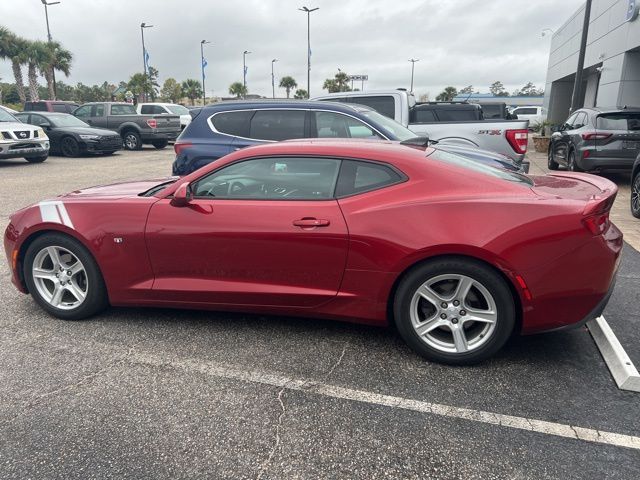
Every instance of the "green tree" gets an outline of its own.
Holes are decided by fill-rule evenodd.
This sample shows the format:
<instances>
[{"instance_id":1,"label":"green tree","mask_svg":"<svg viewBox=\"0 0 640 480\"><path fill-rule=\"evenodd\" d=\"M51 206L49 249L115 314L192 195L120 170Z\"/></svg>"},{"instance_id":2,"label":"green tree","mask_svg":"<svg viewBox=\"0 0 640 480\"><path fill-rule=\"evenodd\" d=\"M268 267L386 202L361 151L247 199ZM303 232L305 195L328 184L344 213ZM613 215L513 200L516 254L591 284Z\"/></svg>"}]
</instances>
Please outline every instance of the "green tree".
<instances>
[{"instance_id":1,"label":"green tree","mask_svg":"<svg viewBox=\"0 0 640 480\"><path fill-rule=\"evenodd\" d=\"M155 67L149 66L148 69L148 73L150 89L149 89L148 93L151 97L152 102L155 102L158 95L159 83L158 84L159 71Z\"/></svg>"},{"instance_id":2,"label":"green tree","mask_svg":"<svg viewBox=\"0 0 640 480\"><path fill-rule=\"evenodd\" d=\"M246 87L244 86L242 82L235 82L230 85L229 90L229 94L234 95L238 98L244 97L247 95L248 91Z\"/></svg>"},{"instance_id":3,"label":"green tree","mask_svg":"<svg viewBox=\"0 0 640 480\"><path fill-rule=\"evenodd\" d=\"M15 81L16 89L21 103L26 102L26 94L22 72L22 68L27 62L27 41L17 36L6 28L0 26L0 59L10 59L12 64L12 69Z\"/></svg>"},{"instance_id":4,"label":"green tree","mask_svg":"<svg viewBox=\"0 0 640 480\"><path fill-rule=\"evenodd\" d=\"M451 102L458 93L456 88L452 86L448 86L436 97L436 101Z\"/></svg>"},{"instance_id":5,"label":"green tree","mask_svg":"<svg viewBox=\"0 0 640 480\"><path fill-rule=\"evenodd\" d=\"M46 43L41 41L28 41L25 54L27 58L29 91L31 101L39 101L38 71L43 71L46 67L49 55Z\"/></svg>"},{"instance_id":6,"label":"green tree","mask_svg":"<svg viewBox=\"0 0 640 480\"><path fill-rule=\"evenodd\" d=\"M499 81L495 81L490 87L490 92L495 96L509 96L509 93L505 90L504 85Z\"/></svg>"},{"instance_id":7,"label":"green tree","mask_svg":"<svg viewBox=\"0 0 640 480\"><path fill-rule=\"evenodd\" d=\"M330 93L352 91L349 85L350 81L349 75L347 73L339 71L333 79L326 79L323 85L323 89L326 89Z\"/></svg>"},{"instance_id":8,"label":"green tree","mask_svg":"<svg viewBox=\"0 0 640 480\"><path fill-rule=\"evenodd\" d=\"M188 79L183 82L181 88L184 96L185 96L191 100L191 104L195 106L195 99L200 98L203 96L202 86L198 80L192 79Z\"/></svg>"},{"instance_id":9,"label":"green tree","mask_svg":"<svg viewBox=\"0 0 640 480\"><path fill-rule=\"evenodd\" d=\"M473 94L474 90L473 86L472 85L468 85L470 86L465 87L458 92L458 94L467 95Z\"/></svg>"},{"instance_id":10,"label":"green tree","mask_svg":"<svg viewBox=\"0 0 640 480\"><path fill-rule=\"evenodd\" d=\"M294 99L306 99L309 97L308 93L306 89L297 89L294 95Z\"/></svg>"},{"instance_id":11,"label":"green tree","mask_svg":"<svg viewBox=\"0 0 640 480\"><path fill-rule=\"evenodd\" d=\"M279 85L280 88L285 88L286 92L287 98L290 98L290 91L295 88L297 87L297 83L295 79L290 76L286 76L281 78Z\"/></svg>"},{"instance_id":12,"label":"green tree","mask_svg":"<svg viewBox=\"0 0 640 480\"><path fill-rule=\"evenodd\" d=\"M179 102L183 95L181 85L173 78L166 79L160 92L160 95L163 101L175 103Z\"/></svg>"},{"instance_id":13,"label":"green tree","mask_svg":"<svg viewBox=\"0 0 640 480\"><path fill-rule=\"evenodd\" d=\"M75 90L73 86L65 83L61 81L56 81L56 86L57 98L58 100L67 101L75 100Z\"/></svg>"},{"instance_id":14,"label":"green tree","mask_svg":"<svg viewBox=\"0 0 640 480\"><path fill-rule=\"evenodd\" d=\"M45 78L47 85L49 99L55 100L56 95L54 87L54 72L57 71L62 72L67 78L69 75L73 56L71 52L63 48L59 42L55 41L44 44L44 50L45 54L44 61L40 67L41 72Z\"/></svg>"},{"instance_id":15,"label":"green tree","mask_svg":"<svg viewBox=\"0 0 640 480\"><path fill-rule=\"evenodd\" d=\"M151 83L148 76L143 73L134 73L127 84L127 88L137 97L148 94L152 88Z\"/></svg>"},{"instance_id":16,"label":"green tree","mask_svg":"<svg viewBox=\"0 0 640 480\"><path fill-rule=\"evenodd\" d=\"M337 81L334 79L326 79L323 85L323 89L325 89L330 93L335 93L340 91Z\"/></svg>"},{"instance_id":17,"label":"green tree","mask_svg":"<svg viewBox=\"0 0 640 480\"><path fill-rule=\"evenodd\" d=\"M524 96L537 96L545 94L543 89L538 89L532 82L528 82L522 89L518 91L514 92L514 96L517 92L517 95Z\"/></svg>"}]
</instances>

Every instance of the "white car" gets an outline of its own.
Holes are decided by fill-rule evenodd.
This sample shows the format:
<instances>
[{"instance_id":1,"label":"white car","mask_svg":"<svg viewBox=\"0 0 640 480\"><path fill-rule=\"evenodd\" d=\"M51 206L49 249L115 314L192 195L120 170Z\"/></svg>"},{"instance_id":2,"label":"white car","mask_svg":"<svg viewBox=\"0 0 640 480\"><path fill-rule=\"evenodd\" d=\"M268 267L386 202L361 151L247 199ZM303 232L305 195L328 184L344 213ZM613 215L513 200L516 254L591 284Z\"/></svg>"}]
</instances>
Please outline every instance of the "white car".
<instances>
[{"instance_id":1,"label":"white car","mask_svg":"<svg viewBox=\"0 0 640 480\"><path fill-rule=\"evenodd\" d=\"M152 115L163 114L178 115L180 116L181 128L183 130L188 126L192 119L188 109L181 105L170 103L138 103L136 109L138 114L154 114Z\"/></svg>"},{"instance_id":2,"label":"white car","mask_svg":"<svg viewBox=\"0 0 640 480\"><path fill-rule=\"evenodd\" d=\"M534 125L544 122L547 118L547 112L546 108L538 106L520 106L511 110L511 113L516 115L519 120L523 119L529 120L530 129L536 126Z\"/></svg>"},{"instance_id":3,"label":"white car","mask_svg":"<svg viewBox=\"0 0 640 480\"><path fill-rule=\"evenodd\" d=\"M45 161L48 157L50 145L49 139L42 128L35 126L26 124L21 122L6 110L0 107L0 159L20 158L24 158L31 163L39 163Z\"/></svg>"}]
</instances>

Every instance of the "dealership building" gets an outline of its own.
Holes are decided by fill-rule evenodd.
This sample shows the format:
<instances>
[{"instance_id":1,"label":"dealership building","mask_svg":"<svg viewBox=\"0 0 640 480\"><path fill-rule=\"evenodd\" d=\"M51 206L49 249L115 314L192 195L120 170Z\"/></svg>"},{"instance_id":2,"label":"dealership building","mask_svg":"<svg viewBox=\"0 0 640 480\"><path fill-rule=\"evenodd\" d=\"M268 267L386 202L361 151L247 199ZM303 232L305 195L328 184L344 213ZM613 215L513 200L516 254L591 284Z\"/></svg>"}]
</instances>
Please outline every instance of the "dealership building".
<instances>
[{"instance_id":1,"label":"dealership building","mask_svg":"<svg viewBox=\"0 0 640 480\"><path fill-rule=\"evenodd\" d=\"M584 64L581 105L609 107L635 106L640 107L640 19L638 15L640 0L593 0L591 10ZM546 80L544 105L548 110L548 118L554 122L562 122L569 114L578 62L585 11L584 4L552 36L548 69Z\"/></svg>"}]
</instances>

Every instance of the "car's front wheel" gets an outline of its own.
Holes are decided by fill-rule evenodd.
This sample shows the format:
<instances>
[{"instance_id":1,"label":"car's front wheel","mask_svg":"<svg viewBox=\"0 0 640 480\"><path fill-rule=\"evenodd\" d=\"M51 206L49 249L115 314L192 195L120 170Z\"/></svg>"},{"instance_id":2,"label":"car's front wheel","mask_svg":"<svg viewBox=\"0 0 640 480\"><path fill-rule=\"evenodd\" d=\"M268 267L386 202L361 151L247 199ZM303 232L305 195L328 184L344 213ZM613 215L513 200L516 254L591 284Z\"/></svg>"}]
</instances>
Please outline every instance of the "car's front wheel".
<instances>
[{"instance_id":1,"label":"car's front wheel","mask_svg":"<svg viewBox=\"0 0 640 480\"><path fill-rule=\"evenodd\" d=\"M60 148L62 153L65 157L77 157L80 152L80 147L77 141L73 137L67 136L62 139Z\"/></svg>"},{"instance_id":2,"label":"car's front wheel","mask_svg":"<svg viewBox=\"0 0 640 480\"><path fill-rule=\"evenodd\" d=\"M29 246L25 255L23 270L25 280L29 291L37 303L52 316L67 320L79 320L95 314L106 307L108 303L106 288L99 267L90 253L80 242L68 236L57 233L49 233L35 239Z\"/></svg>"},{"instance_id":3,"label":"car's front wheel","mask_svg":"<svg viewBox=\"0 0 640 480\"><path fill-rule=\"evenodd\" d=\"M639 169L632 180L631 195L631 211L634 217L640 218L640 169Z\"/></svg>"},{"instance_id":4,"label":"car's front wheel","mask_svg":"<svg viewBox=\"0 0 640 480\"><path fill-rule=\"evenodd\" d=\"M140 135L136 132L132 130L128 130L123 135L123 141L125 149L130 150L140 150L142 147L142 140Z\"/></svg>"},{"instance_id":5,"label":"car's front wheel","mask_svg":"<svg viewBox=\"0 0 640 480\"><path fill-rule=\"evenodd\" d=\"M514 329L515 321L515 306L509 287L500 275L479 261L451 257L440 259L420 265L409 272L399 285L394 301L394 317L399 332L406 342L418 353L428 359L443 363L459 365L472 364L485 360L497 352L506 342Z\"/></svg>"}]
</instances>

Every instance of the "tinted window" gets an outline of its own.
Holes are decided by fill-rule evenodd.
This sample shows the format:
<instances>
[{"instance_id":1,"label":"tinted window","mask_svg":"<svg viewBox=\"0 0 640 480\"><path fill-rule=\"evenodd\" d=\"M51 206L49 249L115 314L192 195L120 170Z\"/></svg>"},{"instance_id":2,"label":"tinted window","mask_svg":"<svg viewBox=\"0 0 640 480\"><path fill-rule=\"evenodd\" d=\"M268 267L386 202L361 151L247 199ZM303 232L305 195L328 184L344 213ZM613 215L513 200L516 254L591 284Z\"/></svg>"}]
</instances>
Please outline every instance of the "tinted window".
<instances>
[{"instance_id":1,"label":"tinted window","mask_svg":"<svg viewBox=\"0 0 640 480\"><path fill-rule=\"evenodd\" d=\"M578 115L578 113L575 113L569 117L565 123L565 125L571 127L573 126Z\"/></svg>"},{"instance_id":2,"label":"tinted window","mask_svg":"<svg viewBox=\"0 0 640 480\"><path fill-rule=\"evenodd\" d=\"M211 174L197 182L194 188L194 196L202 197L256 199L309 200L333 199L334 188L340 164L340 160L332 159L285 157L271 157L245 161L233 164Z\"/></svg>"},{"instance_id":3,"label":"tinted window","mask_svg":"<svg viewBox=\"0 0 640 480\"><path fill-rule=\"evenodd\" d=\"M151 105L143 105L142 107L141 105L141 109L140 113L143 114L152 114L153 112L153 106Z\"/></svg>"},{"instance_id":4,"label":"tinted window","mask_svg":"<svg viewBox=\"0 0 640 480\"><path fill-rule=\"evenodd\" d=\"M438 109L436 114L440 122L455 121L474 121L480 119L479 110L475 109Z\"/></svg>"},{"instance_id":5,"label":"tinted window","mask_svg":"<svg viewBox=\"0 0 640 480\"><path fill-rule=\"evenodd\" d=\"M81 118L89 117L90 115L91 110L92 106L88 105L80 107L76 110L75 109L74 115Z\"/></svg>"},{"instance_id":6,"label":"tinted window","mask_svg":"<svg viewBox=\"0 0 640 480\"><path fill-rule=\"evenodd\" d=\"M50 123L46 118L40 115L33 114L30 117L29 123L36 126L40 126L43 124Z\"/></svg>"},{"instance_id":7,"label":"tinted window","mask_svg":"<svg viewBox=\"0 0 640 480\"><path fill-rule=\"evenodd\" d=\"M351 98L351 102L367 106L390 118L395 118L395 104L393 96L357 96Z\"/></svg>"},{"instance_id":8,"label":"tinted window","mask_svg":"<svg viewBox=\"0 0 640 480\"><path fill-rule=\"evenodd\" d=\"M503 118L503 110L502 106L498 105L482 105L483 115L485 119L494 118Z\"/></svg>"},{"instance_id":9,"label":"tinted window","mask_svg":"<svg viewBox=\"0 0 640 480\"><path fill-rule=\"evenodd\" d=\"M54 112L60 112L65 113L69 110L67 110L67 106L64 104L55 103L57 104L53 104L52 107Z\"/></svg>"},{"instance_id":10,"label":"tinted window","mask_svg":"<svg viewBox=\"0 0 640 480\"><path fill-rule=\"evenodd\" d=\"M575 120L574 124L574 128L580 128L586 125L587 123L587 117L586 113L583 112L578 114Z\"/></svg>"},{"instance_id":11,"label":"tinted window","mask_svg":"<svg viewBox=\"0 0 640 480\"><path fill-rule=\"evenodd\" d=\"M93 111L92 116L96 117L100 117L104 116L105 112L105 106L102 104L98 104L93 107Z\"/></svg>"},{"instance_id":12,"label":"tinted window","mask_svg":"<svg viewBox=\"0 0 640 480\"><path fill-rule=\"evenodd\" d=\"M111 106L111 115L136 115L137 113L134 106L132 105L125 105L115 104Z\"/></svg>"},{"instance_id":13,"label":"tinted window","mask_svg":"<svg viewBox=\"0 0 640 480\"><path fill-rule=\"evenodd\" d=\"M47 111L47 107L45 103L43 102L26 102L25 106L25 110L30 111Z\"/></svg>"},{"instance_id":14,"label":"tinted window","mask_svg":"<svg viewBox=\"0 0 640 480\"><path fill-rule=\"evenodd\" d=\"M596 128L606 130L615 130L638 131L640 130L640 113L613 113L611 114L605 114L597 117Z\"/></svg>"},{"instance_id":15,"label":"tinted window","mask_svg":"<svg viewBox=\"0 0 640 480\"><path fill-rule=\"evenodd\" d=\"M251 121L249 137L254 139L278 141L292 139L304 138L306 112L302 110L257 110Z\"/></svg>"},{"instance_id":16,"label":"tinted window","mask_svg":"<svg viewBox=\"0 0 640 480\"><path fill-rule=\"evenodd\" d=\"M436 122L437 120L433 111L431 110L414 109L412 113L413 113L413 123L429 123Z\"/></svg>"},{"instance_id":17,"label":"tinted window","mask_svg":"<svg viewBox=\"0 0 640 480\"><path fill-rule=\"evenodd\" d=\"M341 197L373 190L394 184L400 182L403 178L395 171L387 166L366 162L347 160L343 160L336 190L336 196Z\"/></svg>"},{"instance_id":18,"label":"tinted window","mask_svg":"<svg viewBox=\"0 0 640 480\"><path fill-rule=\"evenodd\" d=\"M515 114L520 115L536 115L537 113L537 108L519 108L514 111Z\"/></svg>"},{"instance_id":19,"label":"tinted window","mask_svg":"<svg viewBox=\"0 0 640 480\"><path fill-rule=\"evenodd\" d=\"M232 111L230 112L218 113L211 117L210 121L215 129L218 132L230 135L244 137L249 137L249 128L251 117L254 115L255 111Z\"/></svg>"},{"instance_id":20,"label":"tinted window","mask_svg":"<svg viewBox=\"0 0 640 480\"><path fill-rule=\"evenodd\" d=\"M338 113L332 112L314 112L316 126L315 131L317 138L382 138L369 127L361 121L352 117Z\"/></svg>"}]
</instances>

